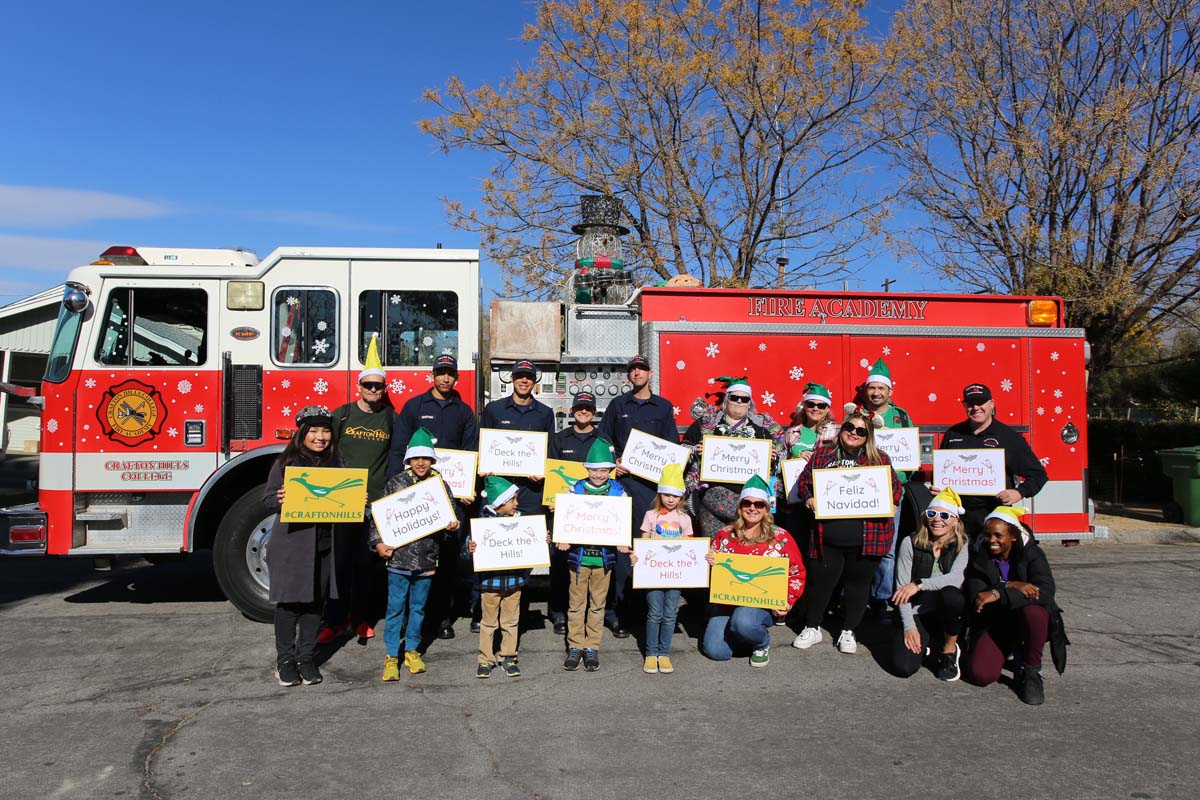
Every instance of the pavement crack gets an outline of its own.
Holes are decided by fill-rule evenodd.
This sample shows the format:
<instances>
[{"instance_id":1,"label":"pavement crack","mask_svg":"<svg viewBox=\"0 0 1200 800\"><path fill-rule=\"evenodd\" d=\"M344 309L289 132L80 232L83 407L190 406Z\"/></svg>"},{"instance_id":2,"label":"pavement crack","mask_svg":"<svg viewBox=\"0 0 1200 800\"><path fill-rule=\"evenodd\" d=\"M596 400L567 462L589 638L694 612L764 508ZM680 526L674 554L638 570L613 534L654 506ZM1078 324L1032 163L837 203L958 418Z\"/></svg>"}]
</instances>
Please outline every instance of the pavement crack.
<instances>
[{"instance_id":1,"label":"pavement crack","mask_svg":"<svg viewBox=\"0 0 1200 800\"><path fill-rule=\"evenodd\" d=\"M138 794L139 800L166 800L166 796L157 784L154 773L156 757L182 728L186 724L194 719L217 701L210 701L183 716L173 719L147 719L143 716L143 721L148 727L135 753L135 763L140 760L140 770L142 778Z\"/></svg>"}]
</instances>

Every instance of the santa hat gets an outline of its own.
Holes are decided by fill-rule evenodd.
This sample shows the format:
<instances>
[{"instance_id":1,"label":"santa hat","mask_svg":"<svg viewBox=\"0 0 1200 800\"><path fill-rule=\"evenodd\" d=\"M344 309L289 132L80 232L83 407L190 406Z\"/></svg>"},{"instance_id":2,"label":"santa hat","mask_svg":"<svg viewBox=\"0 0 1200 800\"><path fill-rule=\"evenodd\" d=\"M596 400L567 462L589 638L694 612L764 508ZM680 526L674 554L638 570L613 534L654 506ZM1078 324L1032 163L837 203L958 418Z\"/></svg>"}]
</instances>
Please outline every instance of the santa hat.
<instances>
[{"instance_id":1,"label":"santa hat","mask_svg":"<svg viewBox=\"0 0 1200 800\"><path fill-rule=\"evenodd\" d=\"M962 515L965 510L962 506L960 497L956 491L951 487L947 486L940 491L933 499L928 506L928 510L940 510L949 512L957 516Z\"/></svg>"},{"instance_id":2,"label":"santa hat","mask_svg":"<svg viewBox=\"0 0 1200 800\"><path fill-rule=\"evenodd\" d=\"M485 485L480 495L487 500L486 507L494 512L506 502L516 496L518 490L516 486L502 476L490 475L485 480Z\"/></svg>"},{"instance_id":3,"label":"santa hat","mask_svg":"<svg viewBox=\"0 0 1200 800\"><path fill-rule=\"evenodd\" d=\"M727 397L731 394L735 393L751 397L753 397L753 393L746 377L730 379L725 389L725 393Z\"/></svg>"},{"instance_id":4,"label":"santa hat","mask_svg":"<svg viewBox=\"0 0 1200 800\"><path fill-rule=\"evenodd\" d=\"M756 499L769 502L770 496L770 491L768 486L761 476L754 474L744 484L738 500L751 499Z\"/></svg>"},{"instance_id":5,"label":"santa hat","mask_svg":"<svg viewBox=\"0 0 1200 800\"><path fill-rule=\"evenodd\" d=\"M377 377L386 380L386 372L383 368L379 354L377 339L377 333L372 333L368 348L366 357L364 361L365 367L359 374L358 381L361 382L368 377Z\"/></svg>"},{"instance_id":6,"label":"santa hat","mask_svg":"<svg viewBox=\"0 0 1200 800\"><path fill-rule=\"evenodd\" d=\"M893 385L889 369L884 360L880 358L870 368L865 384L876 383L882 383L891 388Z\"/></svg>"},{"instance_id":7,"label":"santa hat","mask_svg":"<svg viewBox=\"0 0 1200 800\"><path fill-rule=\"evenodd\" d=\"M660 494L670 495L682 497L685 492L685 488L682 467L676 463L670 463L664 466L656 491Z\"/></svg>"},{"instance_id":8,"label":"santa hat","mask_svg":"<svg viewBox=\"0 0 1200 800\"><path fill-rule=\"evenodd\" d=\"M590 447L584 462L584 467L588 469L599 468L606 468L610 469L616 466L613 456L614 450L611 444L606 440L601 438L597 438Z\"/></svg>"},{"instance_id":9,"label":"santa hat","mask_svg":"<svg viewBox=\"0 0 1200 800\"><path fill-rule=\"evenodd\" d=\"M413 457L423 457L428 458L436 462L437 458L434 447L436 440L430 431L422 427L415 431L409 441L403 461L407 462Z\"/></svg>"}]
</instances>

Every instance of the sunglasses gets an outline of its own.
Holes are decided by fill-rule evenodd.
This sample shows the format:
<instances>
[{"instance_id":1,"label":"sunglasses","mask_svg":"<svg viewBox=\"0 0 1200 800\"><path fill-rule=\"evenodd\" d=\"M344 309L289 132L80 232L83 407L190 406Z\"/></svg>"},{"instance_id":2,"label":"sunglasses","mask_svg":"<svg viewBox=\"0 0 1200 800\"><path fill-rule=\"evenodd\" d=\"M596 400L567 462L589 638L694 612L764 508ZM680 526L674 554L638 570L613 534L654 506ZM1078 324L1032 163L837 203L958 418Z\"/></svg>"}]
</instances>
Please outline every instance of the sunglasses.
<instances>
[{"instance_id":1,"label":"sunglasses","mask_svg":"<svg viewBox=\"0 0 1200 800\"><path fill-rule=\"evenodd\" d=\"M383 391L385 387L385 383L375 382L361 382L360 386L365 389L372 391Z\"/></svg>"},{"instance_id":2,"label":"sunglasses","mask_svg":"<svg viewBox=\"0 0 1200 800\"><path fill-rule=\"evenodd\" d=\"M951 512L928 509L925 512L926 518L931 520L939 517L942 521L947 521L956 515L949 513Z\"/></svg>"},{"instance_id":3,"label":"sunglasses","mask_svg":"<svg viewBox=\"0 0 1200 800\"><path fill-rule=\"evenodd\" d=\"M742 500L740 504L742 508L752 508L760 510L767 508L767 503L763 501Z\"/></svg>"},{"instance_id":4,"label":"sunglasses","mask_svg":"<svg viewBox=\"0 0 1200 800\"><path fill-rule=\"evenodd\" d=\"M841 429L843 432L850 433L863 438L867 437L869 431L867 428L854 425L848 422L842 425Z\"/></svg>"},{"instance_id":5,"label":"sunglasses","mask_svg":"<svg viewBox=\"0 0 1200 800\"><path fill-rule=\"evenodd\" d=\"M808 409L813 409L824 410L828 408L830 404L824 403L820 403L808 401L804 401L804 407Z\"/></svg>"},{"instance_id":6,"label":"sunglasses","mask_svg":"<svg viewBox=\"0 0 1200 800\"><path fill-rule=\"evenodd\" d=\"M733 395L728 396L728 402L733 403L743 404L751 402L751 398L747 396Z\"/></svg>"}]
</instances>

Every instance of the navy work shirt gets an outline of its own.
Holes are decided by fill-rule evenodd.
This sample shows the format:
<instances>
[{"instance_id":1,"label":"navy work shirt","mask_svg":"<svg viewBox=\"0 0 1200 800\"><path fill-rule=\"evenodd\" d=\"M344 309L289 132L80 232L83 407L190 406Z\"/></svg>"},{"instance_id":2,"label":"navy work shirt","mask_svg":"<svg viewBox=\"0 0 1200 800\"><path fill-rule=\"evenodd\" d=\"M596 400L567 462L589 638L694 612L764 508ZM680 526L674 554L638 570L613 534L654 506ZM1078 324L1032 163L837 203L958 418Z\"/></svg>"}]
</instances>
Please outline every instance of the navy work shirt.
<instances>
[{"instance_id":1,"label":"navy work shirt","mask_svg":"<svg viewBox=\"0 0 1200 800\"><path fill-rule=\"evenodd\" d=\"M598 430L594 425L590 431L584 433L578 432L572 425L550 437L548 458L578 462L584 462L591 446L598 436Z\"/></svg>"},{"instance_id":2,"label":"navy work shirt","mask_svg":"<svg viewBox=\"0 0 1200 800\"><path fill-rule=\"evenodd\" d=\"M473 412L462 400L458 392L453 392L445 399L435 398L432 388L407 401L397 416L391 442L388 467L389 477L404 471L404 456L413 433L419 428L423 427L429 430L435 439L435 448L474 451L478 449L478 426Z\"/></svg>"},{"instance_id":3,"label":"navy work shirt","mask_svg":"<svg viewBox=\"0 0 1200 800\"><path fill-rule=\"evenodd\" d=\"M552 410L546 405L535 399L526 405L519 405L511 395L488 403L484 408L480 421L480 426L486 428L534 432L543 431L550 435L554 434L554 416ZM518 487L518 509L522 515L543 513L541 502L542 483L523 477L511 477L511 482Z\"/></svg>"},{"instance_id":4,"label":"navy work shirt","mask_svg":"<svg viewBox=\"0 0 1200 800\"><path fill-rule=\"evenodd\" d=\"M619 457L623 452L631 431L635 429L674 443L679 443L679 436L674 417L672 403L664 398L653 394L646 400L638 399L631 393L618 396L609 402L599 426L599 435L611 443Z\"/></svg>"}]
</instances>

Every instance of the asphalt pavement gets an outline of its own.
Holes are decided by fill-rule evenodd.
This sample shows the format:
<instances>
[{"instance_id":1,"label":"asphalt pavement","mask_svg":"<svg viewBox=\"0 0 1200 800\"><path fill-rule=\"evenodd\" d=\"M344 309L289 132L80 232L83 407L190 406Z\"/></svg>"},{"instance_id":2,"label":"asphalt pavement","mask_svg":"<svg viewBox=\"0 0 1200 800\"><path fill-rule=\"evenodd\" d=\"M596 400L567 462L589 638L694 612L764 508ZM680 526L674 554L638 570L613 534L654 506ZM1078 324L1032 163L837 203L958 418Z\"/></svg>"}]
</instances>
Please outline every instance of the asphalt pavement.
<instances>
[{"instance_id":1,"label":"asphalt pavement","mask_svg":"<svg viewBox=\"0 0 1200 800\"><path fill-rule=\"evenodd\" d=\"M1073 645L1064 677L1046 667L1046 705L1025 707L1009 687L940 683L927 670L905 681L882 668L888 630L867 627L857 656L840 655L830 637L808 652L789 647L794 632L776 627L769 667L752 670L745 658L714 664L696 652L697 620L675 638L675 674L644 676L637 641L604 639L599 673L562 671L562 646L534 607L521 640L521 678L474 678L476 638L460 622L458 638L430 646L429 673L382 684L383 640L341 642L325 653L323 685L285 689L274 684L271 628L244 619L222 599L203 556L157 567L137 560L102 574L78 559L0 560L0 747L6 767L0 798L467 798L701 798L727 796L850 798L919 796L929 798L1192 798L1200 779L1195 751L1200 703L1200 548L1192 544L1047 545Z\"/></svg>"}]
</instances>

